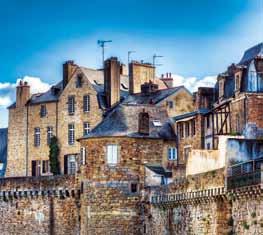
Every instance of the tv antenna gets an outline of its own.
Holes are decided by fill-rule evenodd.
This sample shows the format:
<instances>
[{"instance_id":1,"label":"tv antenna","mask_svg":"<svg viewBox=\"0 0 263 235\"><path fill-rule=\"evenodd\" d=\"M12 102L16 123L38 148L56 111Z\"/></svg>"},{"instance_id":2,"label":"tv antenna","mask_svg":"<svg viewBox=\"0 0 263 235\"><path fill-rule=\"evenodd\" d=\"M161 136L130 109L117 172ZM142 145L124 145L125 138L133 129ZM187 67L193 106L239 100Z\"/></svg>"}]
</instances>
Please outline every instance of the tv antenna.
<instances>
[{"instance_id":1,"label":"tv antenna","mask_svg":"<svg viewBox=\"0 0 263 235\"><path fill-rule=\"evenodd\" d=\"M102 49L102 68L104 68L104 58L105 44L108 43L112 42L112 40L98 40L97 43Z\"/></svg>"},{"instance_id":2,"label":"tv antenna","mask_svg":"<svg viewBox=\"0 0 263 235\"><path fill-rule=\"evenodd\" d=\"M160 66L163 64L156 64L156 60L157 58L161 58L164 56L154 54L153 57L153 64L154 68L156 66Z\"/></svg>"}]
</instances>

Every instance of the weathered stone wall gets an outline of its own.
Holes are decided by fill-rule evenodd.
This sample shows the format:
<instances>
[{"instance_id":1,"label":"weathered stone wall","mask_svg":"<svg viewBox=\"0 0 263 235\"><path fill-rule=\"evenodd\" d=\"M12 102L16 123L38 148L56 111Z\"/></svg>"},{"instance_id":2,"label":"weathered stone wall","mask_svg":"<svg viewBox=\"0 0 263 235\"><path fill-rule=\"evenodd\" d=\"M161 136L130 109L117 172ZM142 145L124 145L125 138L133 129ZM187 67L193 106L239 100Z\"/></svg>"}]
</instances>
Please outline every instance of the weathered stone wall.
<instances>
[{"instance_id":1,"label":"weathered stone wall","mask_svg":"<svg viewBox=\"0 0 263 235\"><path fill-rule=\"evenodd\" d=\"M27 140L26 136L27 130L27 108L25 106L9 109L9 113L8 134L8 156L6 172L6 177L19 176L25 176L27 172L26 171L26 166L27 158L26 160L27 152L26 153Z\"/></svg>"},{"instance_id":2,"label":"weathered stone wall","mask_svg":"<svg viewBox=\"0 0 263 235\"><path fill-rule=\"evenodd\" d=\"M59 99L58 118L58 137L61 149L60 154L60 159L62 174L64 171L63 167L64 165L64 155L73 154L78 154L80 151L80 145L77 139L83 137L83 122L90 122L90 128L94 128L102 119L102 111L99 106L96 93L88 79L83 79L83 83L81 88L76 88L76 80L81 71L77 70L75 74L71 79L67 85ZM72 146L68 144L68 125L72 123L75 127L75 142ZM75 96L75 111L74 115L68 115L68 96ZM83 112L83 95L90 95L90 112Z\"/></svg>"},{"instance_id":3,"label":"weathered stone wall","mask_svg":"<svg viewBox=\"0 0 263 235\"><path fill-rule=\"evenodd\" d=\"M1 234L6 235L14 234L19 235L44 234L69 235L75 235L79 233L79 215L78 191L76 190L74 177L61 177L17 178L0 179L0 216L1 214L0 226Z\"/></svg>"},{"instance_id":4,"label":"weathered stone wall","mask_svg":"<svg viewBox=\"0 0 263 235\"><path fill-rule=\"evenodd\" d=\"M59 105L55 102L51 102L53 103L46 103L46 109L47 113L46 116L42 117L40 115L41 104L28 106L28 137L27 135L28 141L28 175L31 176L32 174L32 160L49 160L49 146L47 142L47 127L52 127L53 129L53 135L57 136L56 135L57 131L57 105ZM36 127L40 128L40 146L35 146L34 143L34 132Z\"/></svg>"}]
</instances>

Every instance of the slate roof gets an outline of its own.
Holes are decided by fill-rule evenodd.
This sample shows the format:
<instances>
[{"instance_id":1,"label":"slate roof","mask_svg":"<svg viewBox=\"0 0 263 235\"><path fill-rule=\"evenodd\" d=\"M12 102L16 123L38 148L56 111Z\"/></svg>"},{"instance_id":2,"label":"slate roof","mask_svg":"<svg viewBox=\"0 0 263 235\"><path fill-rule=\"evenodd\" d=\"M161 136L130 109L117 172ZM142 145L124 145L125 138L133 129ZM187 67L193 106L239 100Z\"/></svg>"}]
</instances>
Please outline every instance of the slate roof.
<instances>
[{"instance_id":1,"label":"slate roof","mask_svg":"<svg viewBox=\"0 0 263 235\"><path fill-rule=\"evenodd\" d=\"M254 59L254 58L259 57L263 57L263 42L261 43L259 43L259 44L252 47L245 51L245 52L240 62L239 61L239 65L246 65Z\"/></svg>"},{"instance_id":2,"label":"slate roof","mask_svg":"<svg viewBox=\"0 0 263 235\"><path fill-rule=\"evenodd\" d=\"M146 164L145 166L149 169L155 173L159 175L162 175L169 178L172 177L172 173L171 171L167 171L164 167L160 165Z\"/></svg>"},{"instance_id":3,"label":"slate roof","mask_svg":"<svg viewBox=\"0 0 263 235\"><path fill-rule=\"evenodd\" d=\"M175 139L175 135L172 126L165 109L150 105L151 106L141 105L134 105L120 104L115 108L103 119L101 123L96 126L89 134L82 138L107 137L117 137L123 136L137 138L142 138L165 139ZM138 133L138 123L139 113L144 110L149 113L150 119L150 128L149 135L145 135ZM162 126L154 126L153 120L157 120L161 122Z\"/></svg>"},{"instance_id":4,"label":"slate roof","mask_svg":"<svg viewBox=\"0 0 263 235\"><path fill-rule=\"evenodd\" d=\"M7 128L4 128L0 129L0 163L3 163L4 165L4 166L3 170L0 170L0 177L3 176L4 176L6 167L7 159L7 136L8 130Z\"/></svg>"},{"instance_id":5,"label":"slate roof","mask_svg":"<svg viewBox=\"0 0 263 235\"><path fill-rule=\"evenodd\" d=\"M205 114L209 112L209 109L203 108L192 112L184 113L184 114L173 117L174 122L175 121L177 121L187 118L192 117L198 114L202 114L201 115Z\"/></svg>"},{"instance_id":6,"label":"slate roof","mask_svg":"<svg viewBox=\"0 0 263 235\"><path fill-rule=\"evenodd\" d=\"M182 89L184 89L188 91L191 94L184 86L179 86L177 87L169 88L156 91L149 94L145 94L141 93L130 95L125 99L124 104L156 104L160 102L169 96L177 92Z\"/></svg>"}]
</instances>

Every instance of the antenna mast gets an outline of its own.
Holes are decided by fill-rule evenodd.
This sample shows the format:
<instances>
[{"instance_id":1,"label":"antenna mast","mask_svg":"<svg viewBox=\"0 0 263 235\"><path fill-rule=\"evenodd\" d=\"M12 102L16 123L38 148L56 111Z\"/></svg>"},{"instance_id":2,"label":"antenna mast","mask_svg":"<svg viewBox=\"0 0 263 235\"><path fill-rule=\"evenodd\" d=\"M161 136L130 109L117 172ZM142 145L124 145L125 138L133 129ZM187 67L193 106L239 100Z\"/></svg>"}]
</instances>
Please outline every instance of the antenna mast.
<instances>
[{"instance_id":1,"label":"antenna mast","mask_svg":"<svg viewBox=\"0 0 263 235\"><path fill-rule=\"evenodd\" d=\"M102 67L104 70L104 58L105 44L108 43L112 42L112 40L98 40L97 43L102 49Z\"/></svg>"}]
</instances>

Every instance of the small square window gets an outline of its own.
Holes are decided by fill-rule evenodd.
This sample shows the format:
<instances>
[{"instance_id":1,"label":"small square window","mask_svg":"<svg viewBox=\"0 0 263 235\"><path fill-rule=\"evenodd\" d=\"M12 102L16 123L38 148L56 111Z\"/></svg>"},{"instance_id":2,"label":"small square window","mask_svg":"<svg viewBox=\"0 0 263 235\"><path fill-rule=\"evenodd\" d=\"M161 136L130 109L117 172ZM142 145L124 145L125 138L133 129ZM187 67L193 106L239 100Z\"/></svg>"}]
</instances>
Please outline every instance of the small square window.
<instances>
[{"instance_id":1,"label":"small square window","mask_svg":"<svg viewBox=\"0 0 263 235\"><path fill-rule=\"evenodd\" d=\"M168 150L168 160L177 160L177 148L173 147L169 147Z\"/></svg>"},{"instance_id":2,"label":"small square window","mask_svg":"<svg viewBox=\"0 0 263 235\"><path fill-rule=\"evenodd\" d=\"M131 193L137 193L138 191L138 184L136 183L131 183L130 185L130 189Z\"/></svg>"}]
</instances>

